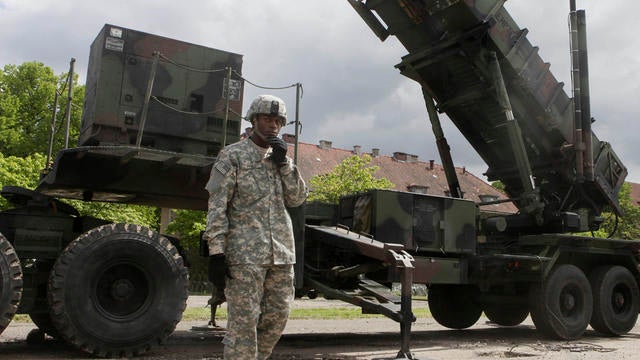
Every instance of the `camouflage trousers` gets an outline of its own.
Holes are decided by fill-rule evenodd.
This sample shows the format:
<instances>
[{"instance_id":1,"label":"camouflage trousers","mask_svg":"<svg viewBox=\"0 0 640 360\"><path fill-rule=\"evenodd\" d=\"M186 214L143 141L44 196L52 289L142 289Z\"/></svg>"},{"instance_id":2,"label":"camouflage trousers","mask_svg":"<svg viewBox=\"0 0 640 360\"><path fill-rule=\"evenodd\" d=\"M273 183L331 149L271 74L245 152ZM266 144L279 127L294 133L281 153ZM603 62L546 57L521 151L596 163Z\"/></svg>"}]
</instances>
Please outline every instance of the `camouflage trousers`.
<instances>
[{"instance_id":1,"label":"camouflage trousers","mask_svg":"<svg viewBox=\"0 0 640 360\"><path fill-rule=\"evenodd\" d=\"M293 265L232 265L229 269L231 279L227 278L225 293L228 311L227 334L223 340L224 348L224 359L231 360L267 360L285 328L288 317L291 303L294 297L293 279L294 279Z\"/></svg>"}]
</instances>

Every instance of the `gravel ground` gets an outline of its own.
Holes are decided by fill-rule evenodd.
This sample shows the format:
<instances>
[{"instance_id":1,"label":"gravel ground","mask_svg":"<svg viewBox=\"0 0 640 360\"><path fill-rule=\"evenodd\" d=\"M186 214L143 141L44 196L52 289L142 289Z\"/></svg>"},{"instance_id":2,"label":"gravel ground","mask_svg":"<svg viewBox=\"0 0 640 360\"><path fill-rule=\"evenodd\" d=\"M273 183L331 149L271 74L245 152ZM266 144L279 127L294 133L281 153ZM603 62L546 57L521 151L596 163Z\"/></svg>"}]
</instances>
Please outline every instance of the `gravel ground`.
<instances>
[{"instance_id":1,"label":"gravel ground","mask_svg":"<svg viewBox=\"0 0 640 360\"><path fill-rule=\"evenodd\" d=\"M601 337L589 328L581 340L572 342L546 340L538 334L529 319L519 326L510 328L496 327L482 317L472 328L462 331L449 330L439 325L431 318L420 318L412 325L411 351L415 359L501 359L507 358L588 360L613 359L631 360L639 358L636 343L640 337L640 325L636 326L630 333L622 337L610 338ZM395 359L400 349L399 325L393 321L385 318L364 318L349 320L290 320L273 356L272 360L304 360L311 359L334 360L371 359ZM193 327L201 327L206 324L202 322L181 322L165 344L143 355L138 359L193 359L212 360L221 358L222 349L221 340L224 333L220 331L194 331ZM30 345L25 342L27 333L35 327L31 324L13 322L0 337L0 359L94 359L62 342L48 338L43 344ZM351 305L337 301L315 300L304 299L295 301L295 306L312 308L338 306L343 307ZM208 297L190 297L188 307L205 307ZM426 306L426 302L414 302L416 307ZM225 326L224 320L219 324Z\"/></svg>"}]
</instances>

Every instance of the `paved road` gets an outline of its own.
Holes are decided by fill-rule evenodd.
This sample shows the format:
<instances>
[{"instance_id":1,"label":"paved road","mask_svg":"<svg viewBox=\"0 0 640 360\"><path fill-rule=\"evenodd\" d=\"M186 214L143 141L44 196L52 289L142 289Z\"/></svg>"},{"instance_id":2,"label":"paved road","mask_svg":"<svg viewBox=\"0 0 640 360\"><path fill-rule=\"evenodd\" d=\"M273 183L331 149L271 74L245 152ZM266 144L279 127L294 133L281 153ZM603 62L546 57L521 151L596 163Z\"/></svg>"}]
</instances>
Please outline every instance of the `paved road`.
<instances>
[{"instance_id":1,"label":"paved road","mask_svg":"<svg viewBox=\"0 0 640 360\"><path fill-rule=\"evenodd\" d=\"M415 359L497 359L514 358L531 359L606 360L617 359L628 360L640 358L637 348L640 338L640 324L625 336L616 338L602 338L589 329L580 341L569 342L545 340L539 336L529 319L519 326L511 328L496 327L483 318L473 327L464 331L454 331L442 327L429 318L419 318L413 326L411 348ZM276 350L273 360L303 360L312 359L335 360L370 359L394 359L400 348L399 324L384 318L370 318L351 320L289 320L285 333ZM203 322L181 322L165 344L140 357L145 360L150 359L203 359L210 360L219 359L222 351L221 341L223 332L200 332L191 330L195 326L205 325ZM39 345L28 345L24 340L28 331L34 328L30 323L12 323L0 337L0 359L94 359L61 342L50 339ZM341 302L297 300L296 307L350 306ZM207 298L190 298L188 306L205 306Z\"/></svg>"}]
</instances>

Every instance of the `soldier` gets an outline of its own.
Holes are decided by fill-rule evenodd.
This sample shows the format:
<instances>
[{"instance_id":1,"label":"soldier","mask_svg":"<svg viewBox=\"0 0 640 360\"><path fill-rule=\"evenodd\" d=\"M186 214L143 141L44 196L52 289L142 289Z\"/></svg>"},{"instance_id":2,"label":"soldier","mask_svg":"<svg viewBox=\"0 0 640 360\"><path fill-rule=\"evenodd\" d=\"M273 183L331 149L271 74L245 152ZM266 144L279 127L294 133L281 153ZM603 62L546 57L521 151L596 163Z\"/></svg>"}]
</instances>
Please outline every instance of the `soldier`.
<instances>
[{"instance_id":1,"label":"soldier","mask_svg":"<svg viewBox=\"0 0 640 360\"><path fill-rule=\"evenodd\" d=\"M288 145L276 135L286 123L286 111L284 102L279 98L269 95L261 95L256 98L249 107L247 118L253 125L252 135L248 138L227 146L219 153L206 188L210 194L208 205L207 226L203 237L208 243L214 285L218 288L224 288L226 280L225 294L228 306L228 331L223 341L225 359L239 360L268 359L285 327L294 293L293 287L295 255L294 240L291 220L285 208L300 206L309 192L297 168L286 154Z\"/></svg>"}]
</instances>

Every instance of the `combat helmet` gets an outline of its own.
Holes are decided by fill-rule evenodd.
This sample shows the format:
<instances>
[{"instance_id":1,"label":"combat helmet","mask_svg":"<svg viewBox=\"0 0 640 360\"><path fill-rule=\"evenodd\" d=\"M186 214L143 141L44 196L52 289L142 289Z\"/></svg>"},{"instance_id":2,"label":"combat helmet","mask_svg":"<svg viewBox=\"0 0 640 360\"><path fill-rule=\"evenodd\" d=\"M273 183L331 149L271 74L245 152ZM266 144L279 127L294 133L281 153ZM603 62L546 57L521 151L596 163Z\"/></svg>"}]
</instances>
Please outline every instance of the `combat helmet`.
<instances>
[{"instance_id":1,"label":"combat helmet","mask_svg":"<svg viewBox=\"0 0 640 360\"><path fill-rule=\"evenodd\" d=\"M247 112L246 119L253 124L255 117L259 114L264 114L275 115L279 116L280 120L279 122L282 127L286 125L286 107L284 101L278 97L271 95L260 95L254 99L249 108Z\"/></svg>"}]
</instances>

